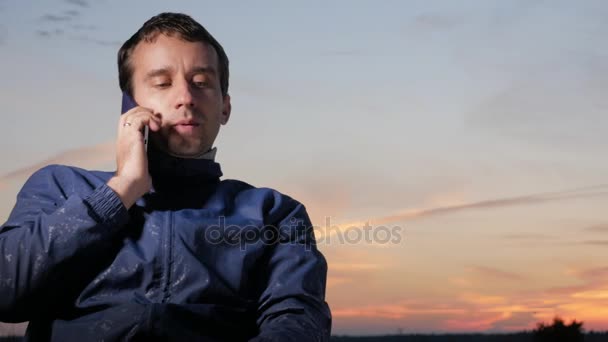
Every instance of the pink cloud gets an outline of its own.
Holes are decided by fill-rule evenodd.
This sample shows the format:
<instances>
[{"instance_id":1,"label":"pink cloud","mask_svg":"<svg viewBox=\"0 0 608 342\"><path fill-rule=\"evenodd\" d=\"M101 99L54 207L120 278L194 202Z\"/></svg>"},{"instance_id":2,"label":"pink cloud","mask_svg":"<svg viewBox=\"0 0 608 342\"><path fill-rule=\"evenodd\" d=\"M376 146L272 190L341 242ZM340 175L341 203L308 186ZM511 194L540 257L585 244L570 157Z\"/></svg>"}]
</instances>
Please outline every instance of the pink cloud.
<instances>
[{"instance_id":1,"label":"pink cloud","mask_svg":"<svg viewBox=\"0 0 608 342\"><path fill-rule=\"evenodd\" d=\"M463 332L518 331L534 328L537 322L549 322L557 315L567 320L575 319L585 322L585 329L608 330L608 267L572 270L569 275L582 283L575 286L546 288L530 291L506 293L502 291L497 292L490 287L462 292L462 287L456 287L452 295L444 294L440 297L403 295L402 299L391 302L359 305L347 302L332 306L336 326L340 329L351 329L365 333L359 329L363 321L370 330L376 327L402 327L405 331L422 332L426 331ZM491 268L475 267L469 275L514 280L519 279L520 275ZM476 283L479 279L465 277L459 280ZM348 285L341 291L348 291Z\"/></svg>"}]
</instances>

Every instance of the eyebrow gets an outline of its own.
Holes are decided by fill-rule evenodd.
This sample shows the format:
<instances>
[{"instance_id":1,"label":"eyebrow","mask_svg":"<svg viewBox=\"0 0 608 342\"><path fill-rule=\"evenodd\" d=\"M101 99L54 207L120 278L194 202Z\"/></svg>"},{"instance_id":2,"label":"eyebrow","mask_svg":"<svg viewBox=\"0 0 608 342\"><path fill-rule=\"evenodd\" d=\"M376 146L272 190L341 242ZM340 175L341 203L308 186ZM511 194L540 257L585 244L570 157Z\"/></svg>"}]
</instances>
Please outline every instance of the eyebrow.
<instances>
[{"instance_id":1,"label":"eyebrow","mask_svg":"<svg viewBox=\"0 0 608 342\"><path fill-rule=\"evenodd\" d=\"M171 68L169 67L163 67L161 68L152 70L147 73L145 77L145 80L148 80L153 78L171 73Z\"/></svg>"},{"instance_id":2,"label":"eyebrow","mask_svg":"<svg viewBox=\"0 0 608 342\"><path fill-rule=\"evenodd\" d=\"M190 72L190 74L202 74L200 73L206 74L210 74L214 76L218 73L216 71L213 67L209 66L197 66L199 67L194 67Z\"/></svg>"},{"instance_id":3,"label":"eyebrow","mask_svg":"<svg viewBox=\"0 0 608 342\"><path fill-rule=\"evenodd\" d=\"M172 70L172 67L161 67L163 68L155 69L150 71L146 74L145 79L148 80L160 76L171 74ZM213 67L207 66L199 66L194 68L188 73L192 75L197 74L209 74L214 76L218 73L216 71Z\"/></svg>"}]
</instances>

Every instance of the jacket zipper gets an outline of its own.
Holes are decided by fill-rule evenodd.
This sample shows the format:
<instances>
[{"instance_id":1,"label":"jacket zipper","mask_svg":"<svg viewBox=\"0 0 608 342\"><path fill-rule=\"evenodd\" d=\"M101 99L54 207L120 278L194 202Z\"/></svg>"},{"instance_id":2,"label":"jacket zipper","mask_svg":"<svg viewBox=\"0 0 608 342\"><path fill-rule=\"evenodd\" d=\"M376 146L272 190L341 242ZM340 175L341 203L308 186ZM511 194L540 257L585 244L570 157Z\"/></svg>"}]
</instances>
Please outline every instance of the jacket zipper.
<instances>
[{"instance_id":1,"label":"jacket zipper","mask_svg":"<svg viewBox=\"0 0 608 342\"><path fill-rule=\"evenodd\" d=\"M173 251L172 253L173 239L173 213L169 211L169 220L166 231L166 235L167 247L164 254L165 276L164 278L163 291L162 290L163 296L161 302L164 303L168 301L170 296L170 285L172 273L171 274Z\"/></svg>"}]
</instances>

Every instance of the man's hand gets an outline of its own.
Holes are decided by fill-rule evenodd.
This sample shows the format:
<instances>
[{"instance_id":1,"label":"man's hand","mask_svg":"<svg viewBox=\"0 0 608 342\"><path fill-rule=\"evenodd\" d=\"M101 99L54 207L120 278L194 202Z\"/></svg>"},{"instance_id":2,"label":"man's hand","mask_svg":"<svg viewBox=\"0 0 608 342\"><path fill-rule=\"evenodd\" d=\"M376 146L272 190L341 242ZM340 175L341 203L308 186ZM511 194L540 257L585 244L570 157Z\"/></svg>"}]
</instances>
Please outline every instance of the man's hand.
<instances>
[{"instance_id":1,"label":"man's hand","mask_svg":"<svg viewBox=\"0 0 608 342\"><path fill-rule=\"evenodd\" d=\"M131 207L137 200L151 189L152 181L148 171L148 161L145 149L143 133L144 127L147 125L151 131L158 131L161 126L161 119L155 115L151 110L141 107L135 107L122 115L119 121L116 150L117 171L114 176L107 183L118 195L127 209Z\"/></svg>"}]
</instances>

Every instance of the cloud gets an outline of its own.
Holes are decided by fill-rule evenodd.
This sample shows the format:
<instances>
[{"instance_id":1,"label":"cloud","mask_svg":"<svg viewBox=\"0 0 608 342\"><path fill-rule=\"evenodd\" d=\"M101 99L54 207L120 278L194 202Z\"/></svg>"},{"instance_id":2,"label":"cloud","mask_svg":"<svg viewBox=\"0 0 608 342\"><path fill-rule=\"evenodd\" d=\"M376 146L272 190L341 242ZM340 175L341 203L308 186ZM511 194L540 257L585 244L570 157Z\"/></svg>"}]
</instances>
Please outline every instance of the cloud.
<instances>
[{"instance_id":1,"label":"cloud","mask_svg":"<svg viewBox=\"0 0 608 342\"><path fill-rule=\"evenodd\" d=\"M89 7L89 3L87 1L83 0L64 0L69 4L74 5L80 7L85 7L83 8Z\"/></svg>"},{"instance_id":2,"label":"cloud","mask_svg":"<svg viewBox=\"0 0 608 342\"><path fill-rule=\"evenodd\" d=\"M573 277L583 284L567 287L555 287L547 291L559 291L559 293L564 293L564 289L568 291L579 291L585 288L589 285L605 285L606 282L608 282L608 267L592 267L594 268L569 269L567 273L568 275Z\"/></svg>"},{"instance_id":3,"label":"cloud","mask_svg":"<svg viewBox=\"0 0 608 342\"><path fill-rule=\"evenodd\" d=\"M332 315L337 318L356 317L364 317L380 319L402 319L412 315L444 314L453 315L459 315L464 314L467 310L456 308L447 308L442 306L426 305L426 307L411 308L406 304L397 304L375 305L367 306L332 309Z\"/></svg>"},{"instance_id":4,"label":"cloud","mask_svg":"<svg viewBox=\"0 0 608 342\"><path fill-rule=\"evenodd\" d=\"M546 246L551 245L557 246L564 245L570 246L573 244L568 241L562 241L560 236L555 235L532 233L514 233L512 234L495 235L491 234L488 237L493 238L501 239L505 245L511 246L519 248L536 248L542 244Z\"/></svg>"},{"instance_id":5,"label":"cloud","mask_svg":"<svg viewBox=\"0 0 608 342\"><path fill-rule=\"evenodd\" d=\"M493 209L521 205L531 205L549 202L592 197L604 196L608 196L608 184L600 184L596 185L558 191L530 194L519 196L498 198L480 201L417 209L407 209L400 213L372 218L365 220L336 224L330 227L325 227L329 236L333 236L339 232L343 232L352 227L362 227L369 223L371 226L377 226L406 221L450 214L464 211Z\"/></svg>"},{"instance_id":6,"label":"cloud","mask_svg":"<svg viewBox=\"0 0 608 342\"><path fill-rule=\"evenodd\" d=\"M462 288L469 288L473 286L474 284L472 280L468 278L464 277L451 277L447 279L449 283Z\"/></svg>"},{"instance_id":7,"label":"cloud","mask_svg":"<svg viewBox=\"0 0 608 342\"><path fill-rule=\"evenodd\" d=\"M596 280L601 281L605 280L608 281L608 267L594 267L596 268L591 268L580 271L571 272L579 278L586 281L594 281Z\"/></svg>"},{"instance_id":8,"label":"cloud","mask_svg":"<svg viewBox=\"0 0 608 342\"><path fill-rule=\"evenodd\" d=\"M487 94L469 114L466 120L480 129L479 133L495 136L501 134L521 140L545 143L557 143L572 147L588 142L601 144L607 132L605 109L608 101L604 95L608 80L608 63L602 52L603 31L602 20L600 13L588 13L592 6L575 13L568 13L574 18L583 19L587 25L578 25L576 20L565 24L570 35L557 40L552 39L553 31L540 28L538 21L549 25L558 24L560 19L547 13L547 2L526 7L505 2L504 10L496 12L496 3L492 3L497 18L485 17L483 26L477 28L476 32L466 31L467 37L478 39L463 45L460 57L468 57L468 61L463 61L463 67L474 73L482 69L493 70L487 75L477 75L479 79L490 79L492 83L481 83L490 86L480 92ZM526 50L526 55L510 52ZM485 45L489 49L478 49ZM502 17L507 20L493 20ZM575 50L573 44L579 44Z\"/></svg>"},{"instance_id":9,"label":"cloud","mask_svg":"<svg viewBox=\"0 0 608 342\"><path fill-rule=\"evenodd\" d=\"M364 320L373 325L390 322L392 326L399 326L404 327L409 331L435 331L464 332L517 331L533 327L538 320L539 312L553 313L552 308L544 308L533 305L512 305L519 300L515 297L490 296L477 293L470 293L465 295L457 296L453 298L434 301L427 298L399 300L394 303L358 306L332 307L332 312L337 326L354 326L356 322Z\"/></svg>"},{"instance_id":10,"label":"cloud","mask_svg":"<svg viewBox=\"0 0 608 342\"><path fill-rule=\"evenodd\" d=\"M89 39L89 42L102 46L120 47L122 44L121 42L117 41L111 41L99 39Z\"/></svg>"},{"instance_id":11,"label":"cloud","mask_svg":"<svg viewBox=\"0 0 608 342\"><path fill-rule=\"evenodd\" d=\"M455 15L451 15L446 13L430 12L426 12L428 13L423 13L416 16L413 21L411 27L419 31L427 31L446 30L450 30L456 27L456 26L463 21Z\"/></svg>"},{"instance_id":12,"label":"cloud","mask_svg":"<svg viewBox=\"0 0 608 342\"><path fill-rule=\"evenodd\" d=\"M450 292L430 290L435 296L422 296L418 294L405 293L400 297L381 303L374 303L371 298L365 303L344 302L332 306L336 325L341 329L355 329L362 321L371 326L385 326L402 327L409 331L418 331L422 330L460 332L498 332L517 331L533 328L537 322L551 320L556 314L566 319L582 319L588 329L605 330L608 326L608 266L570 271L570 276L580 284L574 286L541 288L536 287L532 290L507 293L493 293L491 287L486 286L477 290L468 289L462 293L459 288ZM476 266L470 269L478 274L499 279L524 280L520 275L493 268ZM347 291L351 283L357 284L362 282L339 278L337 287L331 291ZM438 286L444 290L446 286Z\"/></svg>"},{"instance_id":13,"label":"cloud","mask_svg":"<svg viewBox=\"0 0 608 342\"><path fill-rule=\"evenodd\" d=\"M39 18L43 21L56 22L62 22L69 21L73 19L73 17L69 15L60 15L46 14Z\"/></svg>"},{"instance_id":14,"label":"cloud","mask_svg":"<svg viewBox=\"0 0 608 342\"><path fill-rule=\"evenodd\" d=\"M328 296L334 296L339 302L340 298L344 298L344 285L350 288L351 284L361 284L366 283L370 286L369 279L378 279L378 275L389 273L397 269L395 259L390 256L360 249L345 249L328 249L324 254L328 263L328 272L327 276L328 290ZM358 292L357 286L351 289Z\"/></svg>"},{"instance_id":15,"label":"cloud","mask_svg":"<svg viewBox=\"0 0 608 342\"><path fill-rule=\"evenodd\" d=\"M363 56L367 54L365 50L357 49L332 49L334 50L330 50L322 51L320 55L324 57L350 57Z\"/></svg>"},{"instance_id":16,"label":"cloud","mask_svg":"<svg viewBox=\"0 0 608 342\"><path fill-rule=\"evenodd\" d=\"M74 23L68 26L65 23L65 27L69 35L69 39L102 46L120 47L122 43L118 41L100 39L84 35L75 36L79 32L86 31L91 32L95 31L99 28L94 25L78 23ZM72 9L64 10L61 15L51 14L46 14L41 17L41 21L55 23L70 22L82 15L80 10ZM63 29L57 28L53 29L43 28L36 31L39 36L45 38L50 38L54 36L58 36L64 33ZM89 7L89 3L83 0L65 0L69 3L84 8Z\"/></svg>"},{"instance_id":17,"label":"cloud","mask_svg":"<svg viewBox=\"0 0 608 342\"><path fill-rule=\"evenodd\" d=\"M78 37L73 37L72 40L81 41L86 43L90 43L102 46L106 46L119 47L123 44L122 43L118 41L111 41L94 38L86 36L80 36Z\"/></svg>"},{"instance_id":18,"label":"cloud","mask_svg":"<svg viewBox=\"0 0 608 342\"><path fill-rule=\"evenodd\" d=\"M337 197L323 205L319 205L314 198L308 198L305 202L308 208L312 208L309 213L313 223L317 244L321 246L335 244L349 244L366 245L378 248L389 248L399 244L403 241L404 227L399 223L472 210L486 210L519 205L532 205L548 202L602 196L608 196L608 183L553 192L538 193L519 196L498 198L488 200L416 209L407 209L396 214L374 217L359 221L341 222L326 214L331 210L336 215L347 206L348 198L345 194ZM540 234L510 234L503 237L510 240L538 242L540 240L556 240L557 237ZM297 193L297 198L307 198ZM604 242L594 242L598 246ZM324 218L321 214L325 214Z\"/></svg>"},{"instance_id":19,"label":"cloud","mask_svg":"<svg viewBox=\"0 0 608 342\"><path fill-rule=\"evenodd\" d=\"M49 37L53 34L49 31L43 30L38 30L36 31L39 36L47 38L45 37Z\"/></svg>"},{"instance_id":20,"label":"cloud","mask_svg":"<svg viewBox=\"0 0 608 342\"><path fill-rule=\"evenodd\" d=\"M555 236L552 236L544 234L525 233L521 233L519 234L506 234L501 236L503 239L521 241L529 241L548 240L552 240L556 238Z\"/></svg>"},{"instance_id":21,"label":"cloud","mask_svg":"<svg viewBox=\"0 0 608 342\"><path fill-rule=\"evenodd\" d=\"M558 282L575 286L551 286L539 287L533 276L529 277L500 268L475 265L468 268L465 279L458 279L458 283L466 287L449 286L452 282L430 284L423 290L405 289L401 292L390 295L374 292L383 289L375 287L375 280L382 277L371 273L382 269L383 263L367 258L374 253L359 250L343 255L337 265L342 272L332 276L332 262L330 262L328 285L337 331L362 332L361 324L381 332L400 327L406 331L490 332L506 332L532 328L540 321L550 321L556 314L568 320L572 319L583 320L587 329L604 330L608 328L608 267L572 269ZM489 284L496 280L507 287L499 290ZM352 293L365 293L366 289L371 296L354 297ZM352 268L347 265L349 259L355 263ZM366 284L363 291L356 284ZM398 275L390 271L383 273Z\"/></svg>"},{"instance_id":22,"label":"cloud","mask_svg":"<svg viewBox=\"0 0 608 342\"><path fill-rule=\"evenodd\" d=\"M582 244L589 245L604 246L608 246L608 240L585 240L587 241L583 241Z\"/></svg>"},{"instance_id":23,"label":"cloud","mask_svg":"<svg viewBox=\"0 0 608 342\"><path fill-rule=\"evenodd\" d=\"M74 24L70 27L76 30L80 30L91 31L97 30L98 28L97 26L93 25Z\"/></svg>"},{"instance_id":24,"label":"cloud","mask_svg":"<svg viewBox=\"0 0 608 342\"><path fill-rule=\"evenodd\" d=\"M460 315L457 317L446 320L444 324L445 329L454 332L474 332L487 331L491 329L495 323L508 318L507 314L497 312L475 311L469 311L464 314Z\"/></svg>"},{"instance_id":25,"label":"cloud","mask_svg":"<svg viewBox=\"0 0 608 342\"><path fill-rule=\"evenodd\" d=\"M532 194L519 196L493 199L447 206L423 209L414 209L404 214L383 217L372 220L374 223L379 224L432 216L441 215L448 213L467 210L488 209L505 207L519 205L528 205L561 200L590 197L603 196L608 195L608 184L602 184L591 186L554 192Z\"/></svg>"},{"instance_id":26,"label":"cloud","mask_svg":"<svg viewBox=\"0 0 608 342\"><path fill-rule=\"evenodd\" d=\"M64 31L61 29L55 29L53 30L38 30L37 33L40 36L44 38L48 38L52 36L58 36L63 35Z\"/></svg>"},{"instance_id":27,"label":"cloud","mask_svg":"<svg viewBox=\"0 0 608 342\"><path fill-rule=\"evenodd\" d=\"M76 10L68 10L64 11L65 14L71 17L76 17L80 15L80 12Z\"/></svg>"},{"instance_id":28,"label":"cloud","mask_svg":"<svg viewBox=\"0 0 608 342\"><path fill-rule=\"evenodd\" d=\"M552 59L527 62L532 64L525 67L520 66L512 72L515 79L494 94L482 100L466 115L465 120L470 127L499 137L537 144L559 144L570 148L584 146L600 146L608 132L604 110L608 103L602 91L607 86L606 77L608 67L606 62L593 64L586 63L584 55L573 60L559 60L559 57L551 56ZM605 79L599 82L597 78Z\"/></svg>"},{"instance_id":29,"label":"cloud","mask_svg":"<svg viewBox=\"0 0 608 342\"><path fill-rule=\"evenodd\" d=\"M417 210L413 210L406 214L394 216L388 216L374 222L380 223L424 217L439 215L452 212L466 210L498 208L519 205L528 205L561 200L600 196L604 196L608 195L608 184L602 184L591 186L554 192L533 194L511 197L493 199L455 205Z\"/></svg>"},{"instance_id":30,"label":"cloud","mask_svg":"<svg viewBox=\"0 0 608 342\"><path fill-rule=\"evenodd\" d=\"M336 177L325 175L325 177L319 178L304 178L293 182L293 178L282 180L277 180L276 184L276 188L289 195L298 199L301 203L305 203L306 209L313 225L324 225L329 216L331 222L334 217L338 217L348 212L353 196L352 190L344 180Z\"/></svg>"},{"instance_id":31,"label":"cloud","mask_svg":"<svg viewBox=\"0 0 608 342\"><path fill-rule=\"evenodd\" d=\"M551 294L560 293L564 300L558 306L558 312L564 313L562 316L581 319L590 324L603 325L603 329L608 329L608 323L606 319L608 315L608 267L585 270L579 274L584 281L582 285L569 288L561 288L551 289L546 293ZM550 317L545 318L550 320Z\"/></svg>"},{"instance_id":32,"label":"cloud","mask_svg":"<svg viewBox=\"0 0 608 342\"><path fill-rule=\"evenodd\" d=\"M326 285L328 289L330 289L337 286L346 284L354 282L353 281L353 279L346 277L340 277L328 276L327 279L327 283Z\"/></svg>"},{"instance_id":33,"label":"cloud","mask_svg":"<svg viewBox=\"0 0 608 342\"><path fill-rule=\"evenodd\" d=\"M608 267L598 267L586 269L569 271L569 274L579 280L580 284L572 286L563 286L534 291L519 295L520 299L512 299L511 302L522 301L527 301L526 305L534 304L538 305L538 317L544 320L551 320L554 315L558 314L564 318L581 319L586 322L586 326L596 329L608 329L608 289Z\"/></svg>"},{"instance_id":34,"label":"cloud","mask_svg":"<svg viewBox=\"0 0 608 342\"><path fill-rule=\"evenodd\" d=\"M608 233L608 223L603 223L605 224L599 224L584 228L583 230L588 232L599 233Z\"/></svg>"},{"instance_id":35,"label":"cloud","mask_svg":"<svg viewBox=\"0 0 608 342\"><path fill-rule=\"evenodd\" d=\"M349 271L360 271L375 270L386 267L385 266L385 265L365 263L331 263L331 266L330 264L332 270Z\"/></svg>"},{"instance_id":36,"label":"cloud","mask_svg":"<svg viewBox=\"0 0 608 342\"><path fill-rule=\"evenodd\" d=\"M493 278L503 280L507 280L518 281L525 280L524 276L514 273L501 270L497 268L482 266L474 266L468 268L469 271L477 275L479 275L485 278Z\"/></svg>"},{"instance_id":37,"label":"cloud","mask_svg":"<svg viewBox=\"0 0 608 342\"><path fill-rule=\"evenodd\" d=\"M22 168L0 176L0 185L10 183L10 182L23 180L27 178L33 173L46 165L55 164L75 165L83 168L96 167L102 164L112 161L114 157L114 142L108 142L92 146L70 150L60 153L53 157L30 166Z\"/></svg>"}]
</instances>

